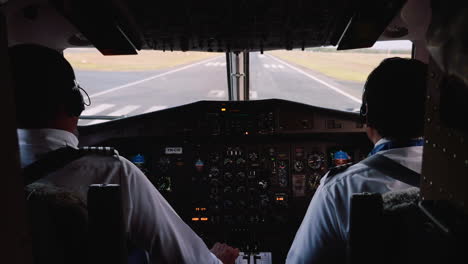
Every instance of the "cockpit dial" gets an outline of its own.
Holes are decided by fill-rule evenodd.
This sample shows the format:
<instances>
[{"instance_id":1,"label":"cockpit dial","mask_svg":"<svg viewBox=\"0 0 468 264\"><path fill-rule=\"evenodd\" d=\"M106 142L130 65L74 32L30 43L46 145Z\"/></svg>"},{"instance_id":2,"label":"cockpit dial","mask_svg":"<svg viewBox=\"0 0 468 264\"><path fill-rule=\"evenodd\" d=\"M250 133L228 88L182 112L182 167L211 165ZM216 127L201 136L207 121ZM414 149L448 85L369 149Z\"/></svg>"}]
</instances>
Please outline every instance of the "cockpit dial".
<instances>
[{"instance_id":1,"label":"cockpit dial","mask_svg":"<svg viewBox=\"0 0 468 264\"><path fill-rule=\"evenodd\" d=\"M307 163L310 169L315 170L319 170L323 167L325 163L325 159L323 154L318 152L310 153L307 159Z\"/></svg>"}]
</instances>

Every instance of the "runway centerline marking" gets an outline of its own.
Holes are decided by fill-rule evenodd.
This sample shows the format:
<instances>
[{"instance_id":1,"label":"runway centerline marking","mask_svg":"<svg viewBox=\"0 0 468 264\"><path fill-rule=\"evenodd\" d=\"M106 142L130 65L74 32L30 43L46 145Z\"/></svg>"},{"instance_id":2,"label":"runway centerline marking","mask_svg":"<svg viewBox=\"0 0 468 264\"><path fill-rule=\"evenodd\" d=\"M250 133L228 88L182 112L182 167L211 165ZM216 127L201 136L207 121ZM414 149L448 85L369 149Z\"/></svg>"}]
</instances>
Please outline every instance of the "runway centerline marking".
<instances>
[{"instance_id":1,"label":"runway centerline marking","mask_svg":"<svg viewBox=\"0 0 468 264\"><path fill-rule=\"evenodd\" d=\"M268 56L273 59L300 73L322 84L332 90L362 105L362 101L354 96L351 95L332 85L310 74L309 74L302 70L284 61L273 56L268 54L267 56Z\"/></svg>"},{"instance_id":2,"label":"runway centerline marking","mask_svg":"<svg viewBox=\"0 0 468 264\"><path fill-rule=\"evenodd\" d=\"M218 56L213 58L212 58L198 62L184 66L183 67L172 70L162 73L146 78L115 87L108 89L104 91L93 94L88 97L93 98L94 98L99 96L117 91L123 89L136 85L155 79L168 75L181 71L200 65L220 58L223 56Z\"/></svg>"}]
</instances>

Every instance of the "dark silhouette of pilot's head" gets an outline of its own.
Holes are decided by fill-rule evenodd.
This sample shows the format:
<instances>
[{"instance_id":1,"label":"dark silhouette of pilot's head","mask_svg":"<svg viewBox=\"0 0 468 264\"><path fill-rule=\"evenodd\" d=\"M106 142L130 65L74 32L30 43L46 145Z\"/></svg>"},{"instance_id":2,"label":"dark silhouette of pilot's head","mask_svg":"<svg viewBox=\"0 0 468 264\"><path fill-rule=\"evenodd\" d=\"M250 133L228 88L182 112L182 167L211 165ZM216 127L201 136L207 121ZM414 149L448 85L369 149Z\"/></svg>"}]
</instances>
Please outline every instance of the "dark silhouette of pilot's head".
<instances>
[{"instance_id":1,"label":"dark silhouette of pilot's head","mask_svg":"<svg viewBox=\"0 0 468 264\"><path fill-rule=\"evenodd\" d=\"M21 44L9 48L9 55L11 71L15 92L18 127L23 128L55 128L67 130L74 130L79 116L84 109L83 99L77 85L74 72L71 66L61 53L49 48L33 44Z\"/></svg>"},{"instance_id":2,"label":"dark silhouette of pilot's head","mask_svg":"<svg viewBox=\"0 0 468 264\"><path fill-rule=\"evenodd\" d=\"M417 60L400 58L395 57L386 59L375 69L370 74L364 87L363 102L361 109L361 114L365 119L368 127L375 129L379 133L381 137L388 138L395 140L405 140L423 136L425 107L426 87L427 65Z\"/></svg>"}]
</instances>

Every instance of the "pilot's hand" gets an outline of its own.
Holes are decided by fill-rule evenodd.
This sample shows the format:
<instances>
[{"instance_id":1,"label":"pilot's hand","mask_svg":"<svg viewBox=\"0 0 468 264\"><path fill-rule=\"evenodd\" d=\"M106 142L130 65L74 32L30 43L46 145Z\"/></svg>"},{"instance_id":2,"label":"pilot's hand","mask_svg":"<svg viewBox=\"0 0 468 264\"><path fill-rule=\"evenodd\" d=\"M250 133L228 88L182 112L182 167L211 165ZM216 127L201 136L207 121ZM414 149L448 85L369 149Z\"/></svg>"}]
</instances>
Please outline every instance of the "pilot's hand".
<instances>
[{"instance_id":1,"label":"pilot's hand","mask_svg":"<svg viewBox=\"0 0 468 264\"><path fill-rule=\"evenodd\" d=\"M223 264L234 264L236 259L239 255L239 251L237 248L233 248L227 245L228 244L215 243L215 244L211 250L211 251L217 258L223 262Z\"/></svg>"}]
</instances>

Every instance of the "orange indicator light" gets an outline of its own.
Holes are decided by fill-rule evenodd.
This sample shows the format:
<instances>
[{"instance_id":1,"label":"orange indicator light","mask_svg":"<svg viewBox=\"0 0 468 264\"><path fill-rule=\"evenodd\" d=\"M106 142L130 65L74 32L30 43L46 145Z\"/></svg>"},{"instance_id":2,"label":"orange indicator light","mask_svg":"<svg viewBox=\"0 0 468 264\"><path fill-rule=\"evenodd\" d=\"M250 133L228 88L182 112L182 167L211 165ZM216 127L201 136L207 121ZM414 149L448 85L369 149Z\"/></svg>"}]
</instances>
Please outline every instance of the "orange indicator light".
<instances>
[{"instance_id":1,"label":"orange indicator light","mask_svg":"<svg viewBox=\"0 0 468 264\"><path fill-rule=\"evenodd\" d=\"M197 217L195 217L191 219L193 220L191 221L197 221L201 220Z\"/></svg>"},{"instance_id":2,"label":"orange indicator light","mask_svg":"<svg viewBox=\"0 0 468 264\"><path fill-rule=\"evenodd\" d=\"M204 221L208 221L208 218L204 217L203 217L199 220Z\"/></svg>"},{"instance_id":3,"label":"orange indicator light","mask_svg":"<svg viewBox=\"0 0 468 264\"><path fill-rule=\"evenodd\" d=\"M221 108L221 111L224 112L226 111L226 108Z\"/></svg>"},{"instance_id":4,"label":"orange indicator light","mask_svg":"<svg viewBox=\"0 0 468 264\"><path fill-rule=\"evenodd\" d=\"M276 200L279 201L283 201L284 199L284 197L277 197Z\"/></svg>"}]
</instances>

